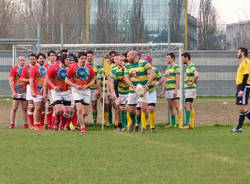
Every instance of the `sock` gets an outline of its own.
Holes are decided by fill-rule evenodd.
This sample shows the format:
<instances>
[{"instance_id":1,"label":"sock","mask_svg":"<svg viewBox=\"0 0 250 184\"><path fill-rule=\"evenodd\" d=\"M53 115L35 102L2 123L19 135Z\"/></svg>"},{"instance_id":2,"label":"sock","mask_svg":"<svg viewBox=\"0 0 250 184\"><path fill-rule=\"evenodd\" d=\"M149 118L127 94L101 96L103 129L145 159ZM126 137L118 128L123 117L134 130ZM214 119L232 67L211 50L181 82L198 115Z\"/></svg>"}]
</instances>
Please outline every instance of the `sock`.
<instances>
[{"instance_id":1,"label":"sock","mask_svg":"<svg viewBox=\"0 0 250 184\"><path fill-rule=\"evenodd\" d=\"M41 114L40 125L43 126L44 126L45 112L42 112Z\"/></svg>"},{"instance_id":2,"label":"sock","mask_svg":"<svg viewBox=\"0 0 250 184\"><path fill-rule=\"evenodd\" d=\"M109 125L110 125L114 124L112 122L112 110L110 110L108 116L109 121Z\"/></svg>"},{"instance_id":3,"label":"sock","mask_svg":"<svg viewBox=\"0 0 250 184\"><path fill-rule=\"evenodd\" d=\"M109 124L109 112L104 112L104 117L105 125L108 126Z\"/></svg>"},{"instance_id":4,"label":"sock","mask_svg":"<svg viewBox=\"0 0 250 184\"><path fill-rule=\"evenodd\" d=\"M97 112L92 111L94 112L92 112L93 120L93 125L96 125L97 123Z\"/></svg>"},{"instance_id":5,"label":"sock","mask_svg":"<svg viewBox=\"0 0 250 184\"><path fill-rule=\"evenodd\" d=\"M132 120L129 113L127 111L127 128L129 128L130 124L131 126Z\"/></svg>"},{"instance_id":6,"label":"sock","mask_svg":"<svg viewBox=\"0 0 250 184\"><path fill-rule=\"evenodd\" d=\"M239 115L239 119L237 128L240 129L238 128L242 128L245 118L245 114L244 113L240 113Z\"/></svg>"},{"instance_id":7,"label":"sock","mask_svg":"<svg viewBox=\"0 0 250 184\"><path fill-rule=\"evenodd\" d=\"M46 114L46 118L47 126L51 128L52 126L52 112L49 112Z\"/></svg>"},{"instance_id":8,"label":"sock","mask_svg":"<svg viewBox=\"0 0 250 184\"><path fill-rule=\"evenodd\" d=\"M131 118L131 123L135 123L136 121L136 114L134 113L129 113L129 115Z\"/></svg>"},{"instance_id":9,"label":"sock","mask_svg":"<svg viewBox=\"0 0 250 184\"><path fill-rule=\"evenodd\" d=\"M146 114L147 113L143 112L141 114L141 120L142 128L146 129L147 123Z\"/></svg>"},{"instance_id":10,"label":"sock","mask_svg":"<svg viewBox=\"0 0 250 184\"><path fill-rule=\"evenodd\" d=\"M191 110L190 119L190 128L194 128L195 126L194 120L195 118L195 113L194 109Z\"/></svg>"},{"instance_id":11,"label":"sock","mask_svg":"<svg viewBox=\"0 0 250 184\"><path fill-rule=\"evenodd\" d=\"M136 122L136 126L140 126L141 122L141 115L136 115L136 119L137 121Z\"/></svg>"},{"instance_id":12,"label":"sock","mask_svg":"<svg viewBox=\"0 0 250 184\"><path fill-rule=\"evenodd\" d=\"M29 121L31 126L35 125L34 124L34 121L33 112L28 112L30 111L27 112Z\"/></svg>"},{"instance_id":13,"label":"sock","mask_svg":"<svg viewBox=\"0 0 250 184\"><path fill-rule=\"evenodd\" d=\"M171 121L172 125L175 125L176 121L175 120L175 115L171 115Z\"/></svg>"},{"instance_id":14,"label":"sock","mask_svg":"<svg viewBox=\"0 0 250 184\"><path fill-rule=\"evenodd\" d=\"M190 110L186 110L186 117L185 126L188 126L190 122Z\"/></svg>"},{"instance_id":15,"label":"sock","mask_svg":"<svg viewBox=\"0 0 250 184\"><path fill-rule=\"evenodd\" d=\"M77 115L75 111L72 118L72 123L75 128L77 124Z\"/></svg>"},{"instance_id":16,"label":"sock","mask_svg":"<svg viewBox=\"0 0 250 184\"><path fill-rule=\"evenodd\" d=\"M183 124L182 114L178 114L178 124L180 128L181 126L182 128Z\"/></svg>"},{"instance_id":17,"label":"sock","mask_svg":"<svg viewBox=\"0 0 250 184\"><path fill-rule=\"evenodd\" d=\"M122 128L125 128L127 125L127 113L126 112L122 112L121 110L120 114L121 120L121 124Z\"/></svg>"},{"instance_id":18,"label":"sock","mask_svg":"<svg viewBox=\"0 0 250 184\"><path fill-rule=\"evenodd\" d=\"M117 128L118 125L118 121L119 120L115 119L114 124Z\"/></svg>"},{"instance_id":19,"label":"sock","mask_svg":"<svg viewBox=\"0 0 250 184\"><path fill-rule=\"evenodd\" d=\"M72 119L73 118L66 118L66 122L65 126L66 128L70 128L69 125L70 127L70 123Z\"/></svg>"},{"instance_id":20,"label":"sock","mask_svg":"<svg viewBox=\"0 0 250 184\"><path fill-rule=\"evenodd\" d=\"M148 115L150 124L150 129L155 128L156 114L154 111L153 113L149 113Z\"/></svg>"},{"instance_id":21,"label":"sock","mask_svg":"<svg viewBox=\"0 0 250 184\"><path fill-rule=\"evenodd\" d=\"M28 122L25 122L24 124L24 128L28 128L28 124L29 126Z\"/></svg>"}]
</instances>

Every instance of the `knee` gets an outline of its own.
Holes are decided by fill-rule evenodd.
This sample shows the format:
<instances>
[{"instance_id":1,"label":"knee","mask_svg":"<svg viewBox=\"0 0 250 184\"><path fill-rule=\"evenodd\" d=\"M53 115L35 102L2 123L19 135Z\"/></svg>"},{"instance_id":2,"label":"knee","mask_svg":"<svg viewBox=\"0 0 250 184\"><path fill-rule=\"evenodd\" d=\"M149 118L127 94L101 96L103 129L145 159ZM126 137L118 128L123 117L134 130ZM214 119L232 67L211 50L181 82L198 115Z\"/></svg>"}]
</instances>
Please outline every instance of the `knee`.
<instances>
[{"instance_id":1,"label":"knee","mask_svg":"<svg viewBox=\"0 0 250 184\"><path fill-rule=\"evenodd\" d=\"M149 105L148 110L149 113L153 113L154 111L154 107L150 106Z\"/></svg>"}]
</instances>

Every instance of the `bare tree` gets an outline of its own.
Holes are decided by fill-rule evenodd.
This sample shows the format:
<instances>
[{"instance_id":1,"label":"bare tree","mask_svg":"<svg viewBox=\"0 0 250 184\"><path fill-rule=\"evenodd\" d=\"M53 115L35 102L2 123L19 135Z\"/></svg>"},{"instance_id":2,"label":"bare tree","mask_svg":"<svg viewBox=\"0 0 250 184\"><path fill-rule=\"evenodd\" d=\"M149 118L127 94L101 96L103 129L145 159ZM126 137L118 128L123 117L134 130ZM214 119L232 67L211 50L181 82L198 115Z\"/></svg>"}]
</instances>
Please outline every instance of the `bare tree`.
<instances>
[{"instance_id":1,"label":"bare tree","mask_svg":"<svg viewBox=\"0 0 250 184\"><path fill-rule=\"evenodd\" d=\"M147 34L145 32L144 18L143 11L143 0L134 0L133 3L132 13L130 19L130 42L135 43L139 43L146 42L146 36Z\"/></svg>"},{"instance_id":2,"label":"bare tree","mask_svg":"<svg viewBox=\"0 0 250 184\"><path fill-rule=\"evenodd\" d=\"M188 0L188 14L190 14L192 16L197 18L198 16L199 4L199 0Z\"/></svg>"},{"instance_id":3,"label":"bare tree","mask_svg":"<svg viewBox=\"0 0 250 184\"><path fill-rule=\"evenodd\" d=\"M212 1L210 0L200 0L199 10L198 19L198 48L204 50L213 49L217 49L216 32L217 34L216 19L217 15L216 14L216 10L214 6L212 5Z\"/></svg>"}]
</instances>

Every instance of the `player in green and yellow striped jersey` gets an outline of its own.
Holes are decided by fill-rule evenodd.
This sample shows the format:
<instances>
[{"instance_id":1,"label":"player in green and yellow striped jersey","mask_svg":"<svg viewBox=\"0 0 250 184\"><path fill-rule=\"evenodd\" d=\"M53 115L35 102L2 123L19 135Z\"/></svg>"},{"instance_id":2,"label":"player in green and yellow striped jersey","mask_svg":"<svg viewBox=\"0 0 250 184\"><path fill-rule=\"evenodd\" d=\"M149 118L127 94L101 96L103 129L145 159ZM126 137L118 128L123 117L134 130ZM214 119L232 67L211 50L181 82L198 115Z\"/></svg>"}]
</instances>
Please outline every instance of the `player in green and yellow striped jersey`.
<instances>
[{"instance_id":1,"label":"player in green and yellow striped jersey","mask_svg":"<svg viewBox=\"0 0 250 184\"><path fill-rule=\"evenodd\" d=\"M180 72L180 67L175 62L175 56L173 53L169 53L168 52L167 57L168 66L165 72L165 77L161 93L161 96L165 93L170 109L171 115L171 120L172 126L175 126L176 125L175 114L175 110L177 111L179 127L182 128L183 125L182 120L182 115L180 110L179 97L179 92Z\"/></svg>"},{"instance_id":2,"label":"player in green and yellow striped jersey","mask_svg":"<svg viewBox=\"0 0 250 184\"><path fill-rule=\"evenodd\" d=\"M198 78L198 70L197 72L195 65L189 60L191 60L191 56L190 53L186 52L184 52L181 56L182 62L187 65L186 69L185 84L184 82L185 92L185 104L186 118L184 126L184 128L194 128L194 118L195 112L192 104L195 97L196 99L196 82Z\"/></svg>"},{"instance_id":3,"label":"player in green and yellow striped jersey","mask_svg":"<svg viewBox=\"0 0 250 184\"><path fill-rule=\"evenodd\" d=\"M129 132L130 132L134 129L135 121L136 123L135 117L136 105L138 101L139 100L141 107L142 114L141 115L142 127L141 125L142 130L142 133L145 133L146 129L147 119L146 121L146 116L148 105L148 88L149 84L153 81L154 75L151 65L146 61L144 60L140 60L137 56L137 52L135 51L129 51L127 55L127 58L129 62L125 67L125 80L128 85L129 85L128 106L128 111L129 111L132 122L129 128ZM136 90L136 86L140 84L144 88L145 92L144 96L140 97L138 97L135 91Z\"/></svg>"},{"instance_id":4,"label":"player in green and yellow striped jersey","mask_svg":"<svg viewBox=\"0 0 250 184\"><path fill-rule=\"evenodd\" d=\"M97 121L97 113L98 115L97 108L97 102L99 95L97 92L97 85L96 78L99 71L102 67L101 65L93 62L94 58L94 52L92 50L88 50L87 53L87 61L89 65L93 68L95 76L95 82L94 84L90 86L91 94L92 111L93 121L93 125L96 125Z\"/></svg>"},{"instance_id":5,"label":"player in green and yellow striped jersey","mask_svg":"<svg viewBox=\"0 0 250 184\"><path fill-rule=\"evenodd\" d=\"M153 134L155 131L155 124L156 118L155 107L157 102L157 98L156 87L161 84L162 84L163 81L161 75L160 71L155 67L152 66L153 72L154 70L154 79L152 83L150 83L149 88L149 93L148 110L148 115L150 126L150 130ZM145 55L144 58L144 60L146 60L152 65L152 57L149 55Z\"/></svg>"},{"instance_id":6,"label":"player in green and yellow striped jersey","mask_svg":"<svg viewBox=\"0 0 250 184\"><path fill-rule=\"evenodd\" d=\"M113 69L111 78L112 78L114 85L115 83L117 84L117 88L115 87L111 89L111 96L115 96L116 98L116 104L119 104L120 115L121 123L121 130L124 131L126 130L127 120L127 110L126 106L128 97L129 90L129 86L125 83L124 76L125 57L123 54L119 55L117 62L117 66L116 70L114 70Z\"/></svg>"}]
</instances>

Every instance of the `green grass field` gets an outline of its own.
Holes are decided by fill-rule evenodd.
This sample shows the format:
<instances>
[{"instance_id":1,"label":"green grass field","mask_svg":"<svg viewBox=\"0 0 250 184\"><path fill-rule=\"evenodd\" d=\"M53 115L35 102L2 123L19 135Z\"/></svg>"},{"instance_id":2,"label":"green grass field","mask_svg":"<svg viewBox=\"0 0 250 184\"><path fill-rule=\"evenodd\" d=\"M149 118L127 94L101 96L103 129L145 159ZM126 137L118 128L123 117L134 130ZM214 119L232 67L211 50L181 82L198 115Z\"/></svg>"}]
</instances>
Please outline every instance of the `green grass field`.
<instances>
[{"instance_id":1,"label":"green grass field","mask_svg":"<svg viewBox=\"0 0 250 184\"><path fill-rule=\"evenodd\" d=\"M110 129L106 129L102 133L99 127L88 127L86 135L81 135L78 131L61 133L57 132L46 131L38 133L32 130L16 129L11 130L7 129L0 129L0 183L86 183L120 183L193 183L217 183L241 183L239 184L249 183L250 179L250 148L249 144L250 140L250 127L245 125L243 133L233 135L230 131L232 127L228 126L201 126L193 130L182 130L175 128L166 128L158 125L156 134L147 133L144 135L140 133L118 133Z\"/></svg>"}]
</instances>

